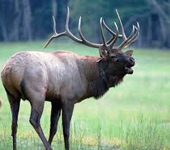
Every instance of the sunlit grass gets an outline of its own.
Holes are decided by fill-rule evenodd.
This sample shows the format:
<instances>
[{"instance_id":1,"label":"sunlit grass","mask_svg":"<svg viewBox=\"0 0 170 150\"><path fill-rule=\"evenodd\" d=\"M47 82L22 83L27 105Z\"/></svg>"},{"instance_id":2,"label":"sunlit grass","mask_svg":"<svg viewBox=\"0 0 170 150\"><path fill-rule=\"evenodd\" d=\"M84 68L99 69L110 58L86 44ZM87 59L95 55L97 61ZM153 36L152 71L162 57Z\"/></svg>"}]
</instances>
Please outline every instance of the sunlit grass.
<instances>
[{"instance_id":1,"label":"sunlit grass","mask_svg":"<svg viewBox=\"0 0 170 150\"><path fill-rule=\"evenodd\" d=\"M115 88L110 90L104 97L99 100L89 99L77 104L76 103L74 114L72 119L71 134L71 146L72 150L80 149L87 150L93 150L97 149L108 150L116 149L131 150L166 150L170 149L170 68L170 55L169 51L145 50L134 50L134 57L136 60L136 64L134 68L135 71L133 75L127 75L122 84ZM54 42L47 49L43 49L43 42L38 42L34 43L0 43L0 71L10 56L19 51L26 51L31 50L49 52L57 50L65 50L74 52L80 54L93 56L98 55L98 50L79 45L77 46L73 43L62 42L58 44ZM37 150L44 149L42 144L38 136L32 127L29 122L30 110L30 104L26 101L22 101L21 106L18 125L19 125L18 132L18 150L30 150L34 149ZM12 149L12 140L10 136L11 128L11 117L10 108L1 81L0 84L0 96L3 100L3 105L0 111L0 150ZM50 115L51 107L49 102L46 102L44 112L41 121L43 129L47 137L48 137L50 122ZM60 119L58 132L54 139L53 146L54 149L64 149L61 121Z\"/></svg>"}]
</instances>

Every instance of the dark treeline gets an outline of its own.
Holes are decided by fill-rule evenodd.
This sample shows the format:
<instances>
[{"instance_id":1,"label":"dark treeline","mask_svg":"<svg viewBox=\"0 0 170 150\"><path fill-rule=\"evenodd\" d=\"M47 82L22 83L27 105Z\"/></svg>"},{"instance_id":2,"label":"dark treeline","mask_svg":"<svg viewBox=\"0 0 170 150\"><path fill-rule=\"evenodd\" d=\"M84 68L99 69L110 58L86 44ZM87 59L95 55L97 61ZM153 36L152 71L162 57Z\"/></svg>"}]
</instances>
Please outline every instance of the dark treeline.
<instances>
[{"instance_id":1,"label":"dark treeline","mask_svg":"<svg viewBox=\"0 0 170 150\"><path fill-rule=\"evenodd\" d=\"M24 41L28 41L43 40L48 38L53 32L53 28L52 15L54 15L56 19L57 25L57 31L60 32L64 30L67 7L68 5L70 7L71 17L70 24L70 28L75 35L77 35L77 29L79 16L82 16L82 28L84 36L90 40L95 42L100 42L99 21L100 17L104 18L106 23L114 30L113 22L117 20L115 9L118 9L120 15L124 24L127 34L131 33L132 25L139 21L141 28L141 32L139 40L135 43L137 47L170 48L170 0L104 0L0 0L0 42Z\"/></svg>"}]
</instances>

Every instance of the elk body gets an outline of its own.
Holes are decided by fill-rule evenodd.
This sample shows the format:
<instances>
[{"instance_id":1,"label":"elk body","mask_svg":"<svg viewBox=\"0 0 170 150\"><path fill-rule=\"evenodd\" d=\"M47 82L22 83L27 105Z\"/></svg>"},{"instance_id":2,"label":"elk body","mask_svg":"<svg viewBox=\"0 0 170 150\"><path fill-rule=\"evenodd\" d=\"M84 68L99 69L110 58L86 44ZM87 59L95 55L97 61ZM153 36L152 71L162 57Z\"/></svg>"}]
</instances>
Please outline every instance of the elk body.
<instances>
[{"instance_id":1,"label":"elk body","mask_svg":"<svg viewBox=\"0 0 170 150\"><path fill-rule=\"evenodd\" d=\"M121 28L122 34L118 34L118 28L115 22L116 33L111 30L105 23L101 17L100 23L102 39L103 43L101 44L92 43L86 40L82 34L81 29L81 17L79 20L79 27L78 27L80 39L74 36L70 31L68 27L69 19L69 8L68 10L65 32L58 34L55 29L55 19L54 22L54 34L47 43L46 46L50 43L52 39L62 36L66 36L79 43L92 47L99 48L100 53L100 57L94 57L82 56L72 53L59 51L51 53L37 52L20 52L11 57L5 66L1 74L2 81L8 97L12 113L12 126L13 150L16 150L16 142L17 124L19 108L21 99L30 101L31 107L31 111L30 122L38 134L47 150L51 150L51 144L54 136L57 130L57 124L62 111L62 122L65 145L65 149L69 150L69 140L70 122L74 108L74 104L90 97L98 98L105 94L110 88L115 86L122 82L123 78L126 74L132 74L133 70L130 68L134 66L135 62L132 56L132 50L125 52L120 51L125 47L126 47L135 41L139 34L139 25L133 27L131 34L128 38L125 35L123 26L117 11L117 14ZM40 124L40 120L43 110L45 100L50 101L52 105L51 114L51 122L50 133L48 141L45 137ZM112 36L111 40L106 41L103 32L104 27ZM114 44L118 38L123 38L123 42L118 47L114 47Z\"/></svg>"}]
</instances>

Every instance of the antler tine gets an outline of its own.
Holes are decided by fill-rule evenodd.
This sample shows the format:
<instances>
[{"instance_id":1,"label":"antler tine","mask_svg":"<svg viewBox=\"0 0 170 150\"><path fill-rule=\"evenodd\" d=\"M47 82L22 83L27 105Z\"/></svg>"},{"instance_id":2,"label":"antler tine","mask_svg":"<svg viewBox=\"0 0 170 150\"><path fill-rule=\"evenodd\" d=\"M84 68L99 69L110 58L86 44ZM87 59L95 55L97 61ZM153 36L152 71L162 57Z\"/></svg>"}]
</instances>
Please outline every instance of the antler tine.
<instances>
[{"instance_id":1,"label":"antler tine","mask_svg":"<svg viewBox=\"0 0 170 150\"><path fill-rule=\"evenodd\" d=\"M45 49L47 47L54 38L59 37L65 35L65 32L63 32L59 34L57 33L56 28L56 22L54 16L52 16L53 20L53 25L54 35L51 36L51 37L47 42L44 47Z\"/></svg>"},{"instance_id":2,"label":"antler tine","mask_svg":"<svg viewBox=\"0 0 170 150\"><path fill-rule=\"evenodd\" d=\"M133 27L132 31L130 35L127 39L127 40L122 43L119 47L119 49L120 49L124 48L128 46L137 39L139 32L139 28L133 25ZM136 33L134 35L134 33L136 29ZM138 26L138 25L137 24L137 26Z\"/></svg>"},{"instance_id":3,"label":"antler tine","mask_svg":"<svg viewBox=\"0 0 170 150\"><path fill-rule=\"evenodd\" d=\"M123 24L121 20L120 16L117 9L116 8L116 13L121 27L122 36L125 41L127 39L124 29Z\"/></svg>"},{"instance_id":4,"label":"antler tine","mask_svg":"<svg viewBox=\"0 0 170 150\"><path fill-rule=\"evenodd\" d=\"M118 35L119 32L118 27L115 21L114 23L116 30L116 34L111 43L110 45L109 45L112 49L115 43L118 38L119 34Z\"/></svg>"},{"instance_id":5,"label":"antler tine","mask_svg":"<svg viewBox=\"0 0 170 150\"><path fill-rule=\"evenodd\" d=\"M125 47L126 45L134 35L136 27L133 25L133 27L131 33L128 38L119 45L119 49L121 49Z\"/></svg>"},{"instance_id":6,"label":"antler tine","mask_svg":"<svg viewBox=\"0 0 170 150\"><path fill-rule=\"evenodd\" d=\"M132 42L135 42L133 41L137 40L138 37L140 32L140 26L138 22L137 23L137 33L138 33L136 37L134 38Z\"/></svg>"},{"instance_id":7,"label":"antler tine","mask_svg":"<svg viewBox=\"0 0 170 150\"><path fill-rule=\"evenodd\" d=\"M46 43L44 47L45 49L55 37L54 34Z\"/></svg>"},{"instance_id":8,"label":"antler tine","mask_svg":"<svg viewBox=\"0 0 170 150\"><path fill-rule=\"evenodd\" d=\"M100 31L102 38L103 46L107 47L106 39L105 38L103 30L103 18L101 16L100 21Z\"/></svg>"},{"instance_id":9,"label":"antler tine","mask_svg":"<svg viewBox=\"0 0 170 150\"><path fill-rule=\"evenodd\" d=\"M78 32L80 36L80 37L82 40L82 42L88 46L96 48L98 48L102 46L102 44L98 44L90 42L87 40L85 38L82 33L81 28L81 16L80 16L78 24Z\"/></svg>"},{"instance_id":10,"label":"antler tine","mask_svg":"<svg viewBox=\"0 0 170 150\"><path fill-rule=\"evenodd\" d=\"M103 24L106 29L113 35L114 35L118 34L116 33L110 29L106 23L105 22L103 18ZM117 36L121 38L122 36L123 35L119 35Z\"/></svg>"},{"instance_id":11,"label":"antler tine","mask_svg":"<svg viewBox=\"0 0 170 150\"><path fill-rule=\"evenodd\" d=\"M52 16L53 20L53 29L55 34L57 35L56 26L56 22L54 16Z\"/></svg>"},{"instance_id":12,"label":"antler tine","mask_svg":"<svg viewBox=\"0 0 170 150\"><path fill-rule=\"evenodd\" d=\"M113 32L106 24L104 20L103 19L103 24L106 29L113 35L107 42L107 44L110 44L114 38L116 34L116 33Z\"/></svg>"},{"instance_id":13,"label":"antler tine","mask_svg":"<svg viewBox=\"0 0 170 150\"><path fill-rule=\"evenodd\" d=\"M110 38L111 39L107 41L107 44L111 45L110 44L114 39L117 34L118 33L113 32L107 25L104 20L103 18L103 24L105 28L106 30L107 28L107 32L108 31L114 36ZM122 38L121 37L123 36L118 34L118 37Z\"/></svg>"},{"instance_id":14,"label":"antler tine","mask_svg":"<svg viewBox=\"0 0 170 150\"><path fill-rule=\"evenodd\" d=\"M79 39L70 32L69 27L69 22L70 14L69 7L67 7L67 15L65 27L66 31L65 29L65 34L73 40L79 43L80 43L83 41Z\"/></svg>"},{"instance_id":15,"label":"antler tine","mask_svg":"<svg viewBox=\"0 0 170 150\"><path fill-rule=\"evenodd\" d=\"M120 49L124 48L128 46L132 43L138 38L140 26L139 27L139 23L137 23L137 27L133 25L133 28L131 33L129 37L127 38L125 33L123 25L121 19L117 10L116 9L116 13L121 27L122 35L124 40L122 44L118 47ZM136 32L134 35L135 30L136 28Z\"/></svg>"},{"instance_id":16,"label":"antler tine","mask_svg":"<svg viewBox=\"0 0 170 150\"><path fill-rule=\"evenodd\" d=\"M127 47L135 41L136 41L139 35L140 31L140 26L138 22L137 23L137 28L135 25L136 33L135 34L128 42L124 47L125 49Z\"/></svg>"}]
</instances>

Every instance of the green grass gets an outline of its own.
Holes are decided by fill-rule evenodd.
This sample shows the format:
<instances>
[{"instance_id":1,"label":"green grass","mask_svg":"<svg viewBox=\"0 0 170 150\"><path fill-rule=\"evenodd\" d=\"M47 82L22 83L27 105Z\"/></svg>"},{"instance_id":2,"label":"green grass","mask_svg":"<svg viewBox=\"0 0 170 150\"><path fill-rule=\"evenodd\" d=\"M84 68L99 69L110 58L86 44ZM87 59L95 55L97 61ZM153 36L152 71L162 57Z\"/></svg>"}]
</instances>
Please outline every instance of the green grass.
<instances>
[{"instance_id":1,"label":"green grass","mask_svg":"<svg viewBox=\"0 0 170 150\"><path fill-rule=\"evenodd\" d=\"M145 50L140 50L138 49L134 51L134 57L136 60L136 64L134 68L135 71L133 75L127 75L125 78L123 83L117 87L112 89L103 97L100 100L88 99L76 105L72 120L71 133L71 149L74 150L111 150L115 149L128 150L170 150L170 70L170 55L169 51ZM52 44L46 49L42 49L44 42L39 42L35 43L0 43L0 72L3 66L10 57L13 54L19 51L26 51L31 50L48 52L58 50L65 50L84 55L89 55L93 56L98 55L98 50L89 48L86 47L65 42L65 43ZM26 101L22 101L19 117L18 128L18 150L37 150L44 149L42 143L29 122L30 110L30 104ZM3 105L0 111L0 150L5 150L12 149L11 126L11 116L10 109L6 95L1 82L0 83L0 96L3 100ZM48 136L50 121L50 103L46 102L44 112L41 121L42 126L46 136ZM60 119L58 132L53 143L53 149L58 149L62 150L64 147L62 132L61 120Z\"/></svg>"}]
</instances>

